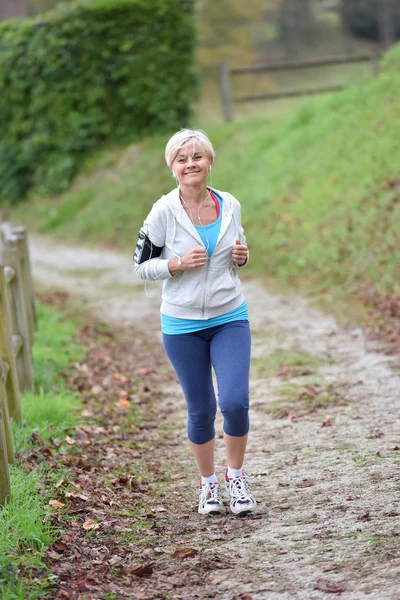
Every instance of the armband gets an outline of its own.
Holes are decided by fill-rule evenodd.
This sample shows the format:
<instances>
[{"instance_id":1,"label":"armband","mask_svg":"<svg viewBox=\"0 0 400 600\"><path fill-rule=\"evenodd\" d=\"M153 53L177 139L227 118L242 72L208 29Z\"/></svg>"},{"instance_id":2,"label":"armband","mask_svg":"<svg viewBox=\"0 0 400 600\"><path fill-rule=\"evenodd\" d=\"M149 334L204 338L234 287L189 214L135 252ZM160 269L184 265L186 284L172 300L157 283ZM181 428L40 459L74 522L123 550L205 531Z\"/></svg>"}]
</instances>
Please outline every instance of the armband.
<instances>
[{"instance_id":1,"label":"armband","mask_svg":"<svg viewBox=\"0 0 400 600\"><path fill-rule=\"evenodd\" d=\"M133 261L138 265L143 263L150 259L159 257L162 253L163 247L159 247L153 244L143 229L140 229L136 246L135 251L133 257Z\"/></svg>"}]
</instances>

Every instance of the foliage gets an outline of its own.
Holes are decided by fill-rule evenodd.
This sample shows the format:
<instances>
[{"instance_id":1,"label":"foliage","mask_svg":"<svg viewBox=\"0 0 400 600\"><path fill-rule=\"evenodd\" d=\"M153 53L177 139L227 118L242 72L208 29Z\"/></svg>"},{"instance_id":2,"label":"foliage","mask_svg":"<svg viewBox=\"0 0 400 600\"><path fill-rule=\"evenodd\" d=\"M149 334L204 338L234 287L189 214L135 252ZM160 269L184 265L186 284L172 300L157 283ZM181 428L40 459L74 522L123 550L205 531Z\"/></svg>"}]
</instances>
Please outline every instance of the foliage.
<instances>
[{"instance_id":1,"label":"foliage","mask_svg":"<svg viewBox=\"0 0 400 600\"><path fill-rule=\"evenodd\" d=\"M368 39L378 40L380 36L379 29L379 14L383 9L382 0L342 0L342 5L341 12L343 21L345 25L352 33ZM391 6L393 13L393 19L396 35L400 37L400 0L391 0Z\"/></svg>"},{"instance_id":2,"label":"foliage","mask_svg":"<svg viewBox=\"0 0 400 600\"><path fill-rule=\"evenodd\" d=\"M191 19L193 1L155 0L150 3L145 0L81 0L70 5L62 4L55 10L35 19L17 19L0 24L0 200L16 201L24 197L30 189L53 193L67 188L84 156L108 140L131 141L151 132L182 126L187 123L196 80L193 64L195 37Z\"/></svg>"}]
</instances>

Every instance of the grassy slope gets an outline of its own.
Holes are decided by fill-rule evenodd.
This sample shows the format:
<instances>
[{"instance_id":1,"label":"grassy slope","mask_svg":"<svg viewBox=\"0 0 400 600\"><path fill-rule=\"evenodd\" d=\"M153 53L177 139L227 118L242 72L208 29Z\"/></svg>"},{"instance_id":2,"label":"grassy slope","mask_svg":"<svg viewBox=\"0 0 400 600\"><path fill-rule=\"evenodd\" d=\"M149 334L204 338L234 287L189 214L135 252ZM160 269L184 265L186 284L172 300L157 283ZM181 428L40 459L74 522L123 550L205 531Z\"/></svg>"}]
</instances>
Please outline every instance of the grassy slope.
<instances>
[{"instance_id":1,"label":"grassy slope","mask_svg":"<svg viewBox=\"0 0 400 600\"><path fill-rule=\"evenodd\" d=\"M400 161L400 78L394 70L400 59L400 52L397 48L385 59L388 66L378 80L364 82L344 92L317 98L307 103L295 112L278 119L259 117L206 128L217 149L217 159L213 174L213 186L230 191L241 200L246 231L252 251L252 268L291 284L314 290L337 288L357 289L360 282L374 282L380 291L398 291L400 256L400 185L395 185ZM149 139L129 149L110 149L85 167L85 172L68 193L59 198L37 199L20 208L18 216L42 232L98 243L111 243L130 250L134 243L137 230L152 203L174 185L163 159L165 137Z\"/></svg>"},{"instance_id":2,"label":"grassy slope","mask_svg":"<svg viewBox=\"0 0 400 600\"><path fill-rule=\"evenodd\" d=\"M41 598L52 584L53 576L46 568L43 562L44 548L60 536L60 532L49 520L50 508L47 501L55 495L55 484L64 474L61 470L52 468L44 461L28 473L19 461L17 453L17 461L10 469L12 497L0 511L0 596L2 600L31 599ZM19 423L13 423L14 446L17 452L29 455L33 448L32 433L45 437L64 438L78 419L78 399L65 389L64 382L58 373L72 357L78 361L83 351L71 340L76 333L76 324L43 305L38 305L39 328L35 336L34 352L35 391L23 395L23 420ZM45 478L48 485L42 485ZM51 480L54 484L49 486Z\"/></svg>"}]
</instances>

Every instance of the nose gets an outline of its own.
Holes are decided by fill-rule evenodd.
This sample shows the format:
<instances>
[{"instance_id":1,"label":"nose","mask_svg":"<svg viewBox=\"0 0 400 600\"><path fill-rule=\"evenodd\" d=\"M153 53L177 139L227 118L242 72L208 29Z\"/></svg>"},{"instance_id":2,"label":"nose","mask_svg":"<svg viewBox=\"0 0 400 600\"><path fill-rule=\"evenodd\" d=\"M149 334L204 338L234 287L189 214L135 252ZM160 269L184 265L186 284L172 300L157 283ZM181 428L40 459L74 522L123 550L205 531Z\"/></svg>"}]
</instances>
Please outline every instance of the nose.
<instances>
[{"instance_id":1,"label":"nose","mask_svg":"<svg viewBox=\"0 0 400 600\"><path fill-rule=\"evenodd\" d=\"M194 166L195 164L195 162L193 156L190 156L188 159L188 167L190 168Z\"/></svg>"}]
</instances>

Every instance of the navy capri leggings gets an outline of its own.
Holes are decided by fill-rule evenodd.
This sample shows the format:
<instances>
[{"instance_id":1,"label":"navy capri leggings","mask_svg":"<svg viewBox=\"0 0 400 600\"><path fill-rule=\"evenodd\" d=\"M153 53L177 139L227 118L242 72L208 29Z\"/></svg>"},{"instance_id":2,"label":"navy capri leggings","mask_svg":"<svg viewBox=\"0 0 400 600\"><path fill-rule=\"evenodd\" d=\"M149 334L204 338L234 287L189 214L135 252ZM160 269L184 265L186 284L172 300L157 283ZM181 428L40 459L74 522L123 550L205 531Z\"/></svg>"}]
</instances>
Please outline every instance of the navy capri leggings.
<instances>
[{"instance_id":1,"label":"navy capri leggings","mask_svg":"<svg viewBox=\"0 0 400 600\"><path fill-rule=\"evenodd\" d=\"M249 322L242 320L227 323L191 333L171 335L163 334L163 341L165 350L177 375L184 393L188 410L188 436L191 442L202 445L215 437L216 398L212 378L212 367L216 374L219 404L224 420L223 428L226 434L233 436L243 436L249 432L249 381L251 338Z\"/></svg>"}]
</instances>

